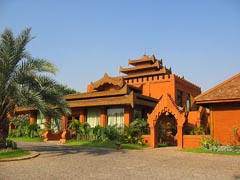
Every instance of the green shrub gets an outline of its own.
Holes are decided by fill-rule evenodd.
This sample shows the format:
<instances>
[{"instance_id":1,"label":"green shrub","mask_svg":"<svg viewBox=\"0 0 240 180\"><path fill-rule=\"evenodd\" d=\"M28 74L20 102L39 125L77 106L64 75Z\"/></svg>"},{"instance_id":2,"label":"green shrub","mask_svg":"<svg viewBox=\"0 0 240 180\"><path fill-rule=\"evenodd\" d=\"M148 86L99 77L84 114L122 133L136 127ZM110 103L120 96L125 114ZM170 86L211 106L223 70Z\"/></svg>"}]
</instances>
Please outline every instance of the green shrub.
<instances>
[{"instance_id":1,"label":"green shrub","mask_svg":"<svg viewBox=\"0 0 240 180\"><path fill-rule=\"evenodd\" d=\"M39 135L38 131L39 131L40 128L39 127L37 124L38 123L29 124L29 115L19 115L15 117L11 120L11 122L15 127L15 129L13 129L10 131L8 136L11 137L35 137Z\"/></svg>"},{"instance_id":2,"label":"green shrub","mask_svg":"<svg viewBox=\"0 0 240 180\"><path fill-rule=\"evenodd\" d=\"M230 146L219 146L217 150L215 151L222 152L233 152L233 148Z\"/></svg>"},{"instance_id":3,"label":"green shrub","mask_svg":"<svg viewBox=\"0 0 240 180\"><path fill-rule=\"evenodd\" d=\"M113 141L116 140L121 140L122 132L123 131L122 128L118 127L115 125L111 126L107 126L103 127L103 133L107 140Z\"/></svg>"},{"instance_id":4,"label":"green shrub","mask_svg":"<svg viewBox=\"0 0 240 180\"><path fill-rule=\"evenodd\" d=\"M71 132L73 140L74 139L80 140L97 141L118 141L122 142L124 141L128 143L137 144L143 144L142 137L140 137L144 134L149 133L148 125L147 121L143 120L136 120L131 123L129 127L125 127L123 128L116 125L110 126L111 125L102 127L98 125L90 129L90 125L86 122L82 123L78 122L80 121L75 119L69 124L69 129Z\"/></svg>"},{"instance_id":5,"label":"green shrub","mask_svg":"<svg viewBox=\"0 0 240 180\"><path fill-rule=\"evenodd\" d=\"M92 140L100 141L103 141L107 139L106 135L105 135L103 130L104 128L98 125L98 126L93 127L95 128L91 128L92 135L92 137L93 135Z\"/></svg>"},{"instance_id":6,"label":"green shrub","mask_svg":"<svg viewBox=\"0 0 240 180\"><path fill-rule=\"evenodd\" d=\"M143 120L134 120L134 121L130 123L129 127L125 126L124 130L124 134L125 140L127 143L136 144L144 145L143 144L142 135L148 133L148 126L149 126L147 121Z\"/></svg>"},{"instance_id":7,"label":"green shrub","mask_svg":"<svg viewBox=\"0 0 240 180\"><path fill-rule=\"evenodd\" d=\"M0 140L0 149L6 148L6 141L4 140Z\"/></svg>"},{"instance_id":8,"label":"green shrub","mask_svg":"<svg viewBox=\"0 0 240 180\"><path fill-rule=\"evenodd\" d=\"M190 131L190 135L205 135L205 128L201 126L197 127L193 127L195 128Z\"/></svg>"},{"instance_id":9,"label":"green shrub","mask_svg":"<svg viewBox=\"0 0 240 180\"><path fill-rule=\"evenodd\" d=\"M33 138L34 137L39 136L39 131L40 129L38 125L36 124L38 123L32 123L34 124L20 125L15 129L13 129L10 131L8 136L11 137L29 137Z\"/></svg>"},{"instance_id":10,"label":"green shrub","mask_svg":"<svg viewBox=\"0 0 240 180\"><path fill-rule=\"evenodd\" d=\"M162 143L158 143L158 147L167 147L169 145L167 143L163 142Z\"/></svg>"},{"instance_id":11,"label":"green shrub","mask_svg":"<svg viewBox=\"0 0 240 180\"><path fill-rule=\"evenodd\" d=\"M68 128L71 130L73 131L71 132L73 136L74 135L80 134L80 130L81 122L80 124L79 120L75 119L73 119L69 125Z\"/></svg>"},{"instance_id":12,"label":"green shrub","mask_svg":"<svg viewBox=\"0 0 240 180\"><path fill-rule=\"evenodd\" d=\"M9 148L13 149L17 149L17 145L16 142L15 142L11 140L0 140L0 149Z\"/></svg>"},{"instance_id":13,"label":"green shrub","mask_svg":"<svg viewBox=\"0 0 240 180\"><path fill-rule=\"evenodd\" d=\"M220 152L235 152L240 153L240 146L238 145L231 146L231 145L224 146L220 146L220 145L219 141L218 141L211 137L203 136L201 140L201 149L213 151Z\"/></svg>"},{"instance_id":14,"label":"green shrub","mask_svg":"<svg viewBox=\"0 0 240 180\"><path fill-rule=\"evenodd\" d=\"M102 138L102 127L98 126L91 128L89 124L86 122L82 122L84 123L79 122L79 120L75 119L73 120L72 120L68 127L71 133L71 137L72 139L83 140L90 140L88 141L101 140Z\"/></svg>"},{"instance_id":15,"label":"green shrub","mask_svg":"<svg viewBox=\"0 0 240 180\"><path fill-rule=\"evenodd\" d=\"M201 143L201 147L204 149L213 150L217 150L217 148L218 148L220 144L219 141L215 140L213 137L209 136L202 136Z\"/></svg>"},{"instance_id":16,"label":"green shrub","mask_svg":"<svg viewBox=\"0 0 240 180\"><path fill-rule=\"evenodd\" d=\"M34 124L29 124L27 127L27 135L26 133L27 136L32 138L38 136L39 132L38 134L40 128L39 127L37 123L32 123Z\"/></svg>"}]
</instances>

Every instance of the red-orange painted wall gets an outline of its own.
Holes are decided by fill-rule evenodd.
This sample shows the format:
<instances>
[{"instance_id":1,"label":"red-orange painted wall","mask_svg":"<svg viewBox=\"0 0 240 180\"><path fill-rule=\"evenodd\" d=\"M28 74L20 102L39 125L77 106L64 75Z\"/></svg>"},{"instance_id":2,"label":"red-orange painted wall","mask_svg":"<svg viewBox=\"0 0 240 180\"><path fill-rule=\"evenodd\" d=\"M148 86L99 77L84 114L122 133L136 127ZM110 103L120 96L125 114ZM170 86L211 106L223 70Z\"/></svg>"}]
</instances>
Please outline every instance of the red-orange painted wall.
<instances>
[{"instance_id":1,"label":"red-orange painted wall","mask_svg":"<svg viewBox=\"0 0 240 180\"><path fill-rule=\"evenodd\" d=\"M219 104L216 104L211 106L210 111L210 126L212 126L212 133L214 138L220 141L221 144L226 145L233 143L234 138L233 128L238 128L238 137L239 138L235 139L238 144L240 144L240 103L223 103Z\"/></svg>"},{"instance_id":2,"label":"red-orange painted wall","mask_svg":"<svg viewBox=\"0 0 240 180\"><path fill-rule=\"evenodd\" d=\"M144 95L153 97L158 99L164 94L170 94L172 98L176 101L176 91L179 90L183 92L183 102L186 102L186 97L187 93L192 95L194 97L200 94L201 93L201 89L197 86L189 82L182 78L181 78L174 74L169 74L171 75L155 75L147 77L126 79L125 81L129 84L138 87L142 85L142 94Z\"/></svg>"},{"instance_id":3,"label":"red-orange painted wall","mask_svg":"<svg viewBox=\"0 0 240 180\"><path fill-rule=\"evenodd\" d=\"M175 91L174 89L175 94L175 98L173 95L175 102L177 99L177 90L179 90L183 92L182 103L183 101L183 106L186 106L187 96L187 94L189 94L193 97L195 97L200 94L201 94L201 89L195 85L190 82L185 80L184 78L180 78L179 76L174 75L175 83L175 87L174 85Z\"/></svg>"},{"instance_id":4,"label":"red-orange painted wall","mask_svg":"<svg viewBox=\"0 0 240 180\"><path fill-rule=\"evenodd\" d=\"M142 85L142 94L144 95L153 97L158 99L159 98L160 98L162 94L166 93L166 92L172 95L174 95L174 76L172 75L155 75L153 76L145 77L141 77L129 79L126 80L126 83L138 87Z\"/></svg>"},{"instance_id":5,"label":"red-orange painted wall","mask_svg":"<svg viewBox=\"0 0 240 180\"><path fill-rule=\"evenodd\" d=\"M184 135L183 138L183 148L199 148L201 145L201 141L202 135Z\"/></svg>"}]
</instances>

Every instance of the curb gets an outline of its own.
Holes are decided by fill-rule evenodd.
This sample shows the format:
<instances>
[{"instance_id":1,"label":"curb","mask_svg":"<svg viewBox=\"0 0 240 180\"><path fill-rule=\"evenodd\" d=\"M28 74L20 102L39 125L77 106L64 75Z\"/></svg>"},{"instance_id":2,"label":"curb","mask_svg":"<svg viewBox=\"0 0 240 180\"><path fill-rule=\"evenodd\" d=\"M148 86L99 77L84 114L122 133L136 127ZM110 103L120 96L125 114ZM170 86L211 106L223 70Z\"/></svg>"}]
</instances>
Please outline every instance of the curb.
<instances>
[{"instance_id":1,"label":"curb","mask_svg":"<svg viewBox=\"0 0 240 180\"><path fill-rule=\"evenodd\" d=\"M0 159L0 162L4 162L15 161L25 160L34 158L40 155L41 154L35 151L28 151L31 153L28 155L14 158Z\"/></svg>"}]
</instances>

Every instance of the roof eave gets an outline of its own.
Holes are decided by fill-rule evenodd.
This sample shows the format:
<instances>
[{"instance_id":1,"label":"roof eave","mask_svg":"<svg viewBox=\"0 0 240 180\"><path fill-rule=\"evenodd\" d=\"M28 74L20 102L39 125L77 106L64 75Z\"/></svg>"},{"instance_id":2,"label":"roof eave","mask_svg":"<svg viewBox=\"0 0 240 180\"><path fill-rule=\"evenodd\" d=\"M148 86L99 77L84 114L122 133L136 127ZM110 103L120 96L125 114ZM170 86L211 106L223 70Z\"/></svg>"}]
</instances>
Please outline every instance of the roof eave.
<instances>
[{"instance_id":1,"label":"roof eave","mask_svg":"<svg viewBox=\"0 0 240 180\"><path fill-rule=\"evenodd\" d=\"M82 93L83 94L70 95L64 96L65 100L69 100L68 101L76 99L84 99L100 97L113 96L120 95L124 95L128 93L128 88L126 84L124 87L119 90L102 91L98 91Z\"/></svg>"},{"instance_id":2,"label":"roof eave","mask_svg":"<svg viewBox=\"0 0 240 180\"><path fill-rule=\"evenodd\" d=\"M223 103L238 102L240 102L240 98L236 98L234 99L217 99L213 100L209 99L205 100L196 100L195 102L197 105L208 104Z\"/></svg>"}]
</instances>

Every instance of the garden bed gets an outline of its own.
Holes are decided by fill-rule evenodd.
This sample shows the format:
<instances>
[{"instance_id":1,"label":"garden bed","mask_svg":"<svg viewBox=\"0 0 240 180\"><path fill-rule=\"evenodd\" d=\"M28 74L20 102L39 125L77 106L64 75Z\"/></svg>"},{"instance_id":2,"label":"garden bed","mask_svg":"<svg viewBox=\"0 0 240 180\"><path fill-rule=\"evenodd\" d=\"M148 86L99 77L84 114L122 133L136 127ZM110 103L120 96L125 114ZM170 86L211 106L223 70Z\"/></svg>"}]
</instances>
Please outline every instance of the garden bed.
<instances>
[{"instance_id":1,"label":"garden bed","mask_svg":"<svg viewBox=\"0 0 240 180\"><path fill-rule=\"evenodd\" d=\"M38 137L33 138L29 137L8 137L7 139L17 142L43 142L43 139Z\"/></svg>"},{"instance_id":2,"label":"garden bed","mask_svg":"<svg viewBox=\"0 0 240 180\"><path fill-rule=\"evenodd\" d=\"M215 151L207 150L200 148L189 148L185 149L182 149L183 152L187 152L202 153L214 154L225 155L233 155L240 156L240 152L223 152Z\"/></svg>"},{"instance_id":3,"label":"garden bed","mask_svg":"<svg viewBox=\"0 0 240 180\"><path fill-rule=\"evenodd\" d=\"M15 149L7 148L5 149L0 149L0 159L3 159L14 158L23 156L31 154L29 152L21 149Z\"/></svg>"},{"instance_id":4,"label":"garden bed","mask_svg":"<svg viewBox=\"0 0 240 180\"><path fill-rule=\"evenodd\" d=\"M64 145L75 146L90 147L101 148L105 148L116 149L116 141L95 141L79 140L71 140L67 141ZM121 143L121 149L142 149L148 147L147 145L130 144L128 143Z\"/></svg>"}]
</instances>

